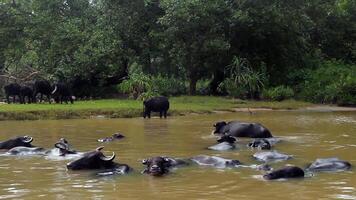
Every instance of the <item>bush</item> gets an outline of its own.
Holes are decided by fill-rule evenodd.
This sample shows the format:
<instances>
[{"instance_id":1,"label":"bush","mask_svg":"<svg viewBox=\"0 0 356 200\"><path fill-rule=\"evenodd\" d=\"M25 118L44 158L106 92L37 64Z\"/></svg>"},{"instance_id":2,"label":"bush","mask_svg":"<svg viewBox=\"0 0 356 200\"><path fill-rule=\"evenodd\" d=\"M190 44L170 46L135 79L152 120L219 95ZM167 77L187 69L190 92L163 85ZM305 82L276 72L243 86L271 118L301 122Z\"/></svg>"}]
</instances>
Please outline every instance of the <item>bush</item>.
<instances>
[{"instance_id":1,"label":"bush","mask_svg":"<svg viewBox=\"0 0 356 200\"><path fill-rule=\"evenodd\" d=\"M273 88L269 88L269 89L263 91L263 98L268 100L281 101L287 99L293 98L294 97L294 93L293 89L287 86L285 86L281 85Z\"/></svg>"},{"instance_id":2,"label":"bush","mask_svg":"<svg viewBox=\"0 0 356 200\"><path fill-rule=\"evenodd\" d=\"M315 70L309 72L307 80L304 83L302 88L301 97L307 100L318 103L335 103L341 105L356 105L356 65L350 65L335 61L330 61L322 64L322 66Z\"/></svg>"},{"instance_id":3,"label":"bush","mask_svg":"<svg viewBox=\"0 0 356 200\"><path fill-rule=\"evenodd\" d=\"M157 76L153 76L145 74L142 70L142 67L134 63L129 69L129 78L118 85L118 90L123 93L129 94L131 98L143 100L155 96L167 96L185 94L187 90L186 91L185 81L172 77L167 77L159 75Z\"/></svg>"},{"instance_id":4,"label":"bush","mask_svg":"<svg viewBox=\"0 0 356 200\"><path fill-rule=\"evenodd\" d=\"M196 91L198 95L207 95L209 94L209 90L210 80L206 79L201 79L197 81L196 87Z\"/></svg>"},{"instance_id":5,"label":"bush","mask_svg":"<svg viewBox=\"0 0 356 200\"><path fill-rule=\"evenodd\" d=\"M187 91L185 84L184 85L185 81L183 80L172 77L168 77L160 75L156 76L151 76L151 78L150 83L153 91L160 94L160 95L167 96L178 95L185 94Z\"/></svg>"},{"instance_id":6,"label":"bush","mask_svg":"<svg viewBox=\"0 0 356 200\"><path fill-rule=\"evenodd\" d=\"M266 83L267 78L266 74L262 71L262 72L258 71L254 71L249 64L248 60L239 58L238 57L234 57L232 64L227 67L227 71L224 73L228 73L230 76L221 83L218 88L220 92L226 91L229 96L237 97L242 99L249 98L253 99L254 98L259 98L260 94L264 87L265 81ZM261 68L263 69L264 67L262 64Z\"/></svg>"}]
</instances>

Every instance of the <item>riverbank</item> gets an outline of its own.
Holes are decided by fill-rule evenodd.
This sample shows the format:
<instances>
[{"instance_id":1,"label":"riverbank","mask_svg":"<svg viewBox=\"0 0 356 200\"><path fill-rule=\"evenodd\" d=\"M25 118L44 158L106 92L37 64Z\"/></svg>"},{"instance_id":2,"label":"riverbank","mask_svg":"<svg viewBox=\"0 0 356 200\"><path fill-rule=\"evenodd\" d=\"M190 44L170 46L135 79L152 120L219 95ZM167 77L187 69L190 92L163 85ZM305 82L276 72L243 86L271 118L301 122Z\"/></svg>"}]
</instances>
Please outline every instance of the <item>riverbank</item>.
<instances>
[{"instance_id":1,"label":"riverbank","mask_svg":"<svg viewBox=\"0 0 356 200\"><path fill-rule=\"evenodd\" d=\"M141 101L123 99L110 99L106 100L77 101L75 104L50 104L46 103L38 104L28 104L24 105L16 104L0 104L0 120L31 120L54 119L80 119L100 117L111 118L129 118L142 116L142 111L143 107ZM242 109L249 111L258 109L287 110L306 108L316 106L310 103L291 100L279 102L253 101L246 101L237 99L233 99L221 97L197 96L182 96L178 97L171 97L169 115L184 115L192 113L209 113L225 111L229 112L244 111Z\"/></svg>"}]
</instances>

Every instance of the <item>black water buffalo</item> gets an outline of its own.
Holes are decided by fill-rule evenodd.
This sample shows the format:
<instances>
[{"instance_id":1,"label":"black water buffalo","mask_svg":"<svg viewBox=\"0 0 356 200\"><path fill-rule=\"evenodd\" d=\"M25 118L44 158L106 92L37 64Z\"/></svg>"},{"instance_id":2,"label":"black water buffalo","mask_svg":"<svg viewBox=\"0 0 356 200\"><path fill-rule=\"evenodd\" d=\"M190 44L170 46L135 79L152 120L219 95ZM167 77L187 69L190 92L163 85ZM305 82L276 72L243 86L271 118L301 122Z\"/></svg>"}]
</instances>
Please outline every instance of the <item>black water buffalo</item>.
<instances>
[{"instance_id":1,"label":"black water buffalo","mask_svg":"<svg viewBox=\"0 0 356 200\"><path fill-rule=\"evenodd\" d=\"M271 172L264 175L263 178L267 180L281 179L294 178L303 178L304 176L304 172L301 168L294 166L287 166L280 169L276 170L275 170Z\"/></svg>"},{"instance_id":2,"label":"black water buffalo","mask_svg":"<svg viewBox=\"0 0 356 200\"><path fill-rule=\"evenodd\" d=\"M50 93L52 94L54 98L57 103L61 103L62 105L63 101L67 104L69 100L73 105L75 97L73 95L70 87L69 84L61 83L56 83L52 92Z\"/></svg>"},{"instance_id":3,"label":"black water buffalo","mask_svg":"<svg viewBox=\"0 0 356 200\"><path fill-rule=\"evenodd\" d=\"M158 112L160 113L160 117L161 119L163 114L164 118L168 117L167 116L167 112L169 108L169 103L168 98L164 97L153 97L143 102L144 107L144 111L143 116L144 118L148 117L149 119L151 116L151 112Z\"/></svg>"},{"instance_id":4,"label":"black water buffalo","mask_svg":"<svg viewBox=\"0 0 356 200\"><path fill-rule=\"evenodd\" d=\"M253 148L262 149L264 150L267 149L267 150L271 149L271 144L267 139L263 138L257 138L259 139L255 139L246 146Z\"/></svg>"},{"instance_id":5,"label":"black water buffalo","mask_svg":"<svg viewBox=\"0 0 356 200\"><path fill-rule=\"evenodd\" d=\"M292 158L292 156L290 155L283 154L276 151L261 151L263 152L258 152L253 155L253 157L259 161L266 162L275 162L287 160Z\"/></svg>"},{"instance_id":6,"label":"black water buffalo","mask_svg":"<svg viewBox=\"0 0 356 200\"><path fill-rule=\"evenodd\" d=\"M229 135L224 135L217 140L218 144L208 147L208 149L213 150L222 151L235 149L236 147L234 143L235 143L236 139L233 137Z\"/></svg>"},{"instance_id":7,"label":"black water buffalo","mask_svg":"<svg viewBox=\"0 0 356 200\"><path fill-rule=\"evenodd\" d=\"M326 171L343 171L348 170L351 168L351 164L349 162L341 160L337 158L326 158L324 159L318 159L308 166L306 170L315 172Z\"/></svg>"},{"instance_id":8,"label":"black water buffalo","mask_svg":"<svg viewBox=\"0 0 356 200\"><path fill-rule=\"evenodd\" d=\"M180 166L188 165L188 162L185 161L181 159L177 159L168 157L163 157L159 156L157 157L150 158L148 159L144 159L142 162L143 165L146 165L146 167L142 172L142 173L146 173L155 176L160 176L165 174L169 172L171 168L177 167Z\"/></svg>"},{"instance_id":9,"label":"black water buffalo","mask_svg":"<svg viewBox=\"0 0 356 200\"><path fill-rule=\"evenodd\" d=\"M124 164L120 164L113 161L115 157L115 153L112 154L112 156L108 157L104 155L101 151L104 147L98 147L96 150L85 153L82 157L67 164L67 168L71 170L85 170L92 169L90 170L98 169L107 170L111 170L115 172L115 174L124 174L128 173L131 169L128 165Z\"/></svg>"},{"instance_id":10,"label":"black water buffalo","mask_svg":"<svg viewBox=\"0 0 356 200\"><path fill-rule=\"evenodd\" d=\"M46 96L49 103L51 103L51 93L53 90L53 89L49 81L45 80L36 80L33 87L33 91L34 101L36 101L36 98L39 93L40 95L40 101L41 103L43 99L43 95L45 95Z\"/></svg>"},{"instance_id":11,"label":"black water buffalo","mask_svg":"<svg viewBox=\"0 0 356 200\"><path fill-rule=\"evenodd\" d=\"M111 141L123 139L125 136L120 133L114 133L112 136L99 139L98 138L98 142L111 142Z\"/></svg>"},{"instance_id":12,"label":"black water buffalo","mask_svg":"<svg viewBox=\"0 0 356 200\"><path fill-rule=\"evenodd\" d=\"M18 97L20 102L21 102L21 95L20 97L21 86L19 84L15 83L10 83L12 84L9 84L5 86L4 85L5 96L6 94L7 103L11 104L10 100L10 96L14 97L13 98L13 103L17 102L16 101L16 96Z\"/></svg>"},{"instance_id":13,"label":"black water buffalo","mask_svg":"<svg viewBox=\"0 0 356 200\"><path fill-rule=\"evenodd\" d=\"M21 146L26 147L32 147L34 146L30 143L33 141L33 138L29 136L20 136L1 142L0 143L0 149L5 149L7 150L12 149L12 148Z\"/></svg>"},{"instance_id":14,"label":"black water buffalo","mask_svg":"<svg viewBox=\"0 0 356 200\"><path fill-rule=\"evenodd\" d=\"M34 93L32 88L28 86L21 86L20 91L20 102L24 104L26 103L26 97L27 99L27 103L31 103L35 102L34 96L33 92Z\"/></svg>"},{"instance_id":15,"label":"black water buffalo","mask_svg":"<svg viewBox=\"0 0 356 200\"><path fill-rule=\"evenodd\" d=\"M220 122L218 122L214 124L215 130L212 132L215 134L221 134L230 135L236 137L241 137L260 138L268 138L273 137L270 131L259 123L251 123L245 122L231 121L227 123L224 121Z\"/></svg>"}]
</instances>

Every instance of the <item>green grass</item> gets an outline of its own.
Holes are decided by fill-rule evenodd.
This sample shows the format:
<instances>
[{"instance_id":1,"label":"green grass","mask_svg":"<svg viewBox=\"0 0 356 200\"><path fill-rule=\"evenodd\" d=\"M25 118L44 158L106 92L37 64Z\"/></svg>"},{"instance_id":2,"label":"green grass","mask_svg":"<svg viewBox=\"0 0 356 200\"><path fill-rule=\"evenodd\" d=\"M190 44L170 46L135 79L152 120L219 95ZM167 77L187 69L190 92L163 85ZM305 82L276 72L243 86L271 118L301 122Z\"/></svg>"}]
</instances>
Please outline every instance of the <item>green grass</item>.
<instances>
[{"instance_id":1,"label":"green grass","mask_svg":"<svg viewBox=\"0 0 356 200\"><path fill-rule=\"evenodd\" d=\"M111 99L107 100L78 101L73 104L50 104L46 103L38 104L28 104L24 105L16 104L6 104L0 105L0 120L26 120L49 119L61 119L84 118L89 118L93 116L103 115L110 118L131 117L137 117L142 115L143 106L141 101L129 100ZM170 115L182 115L190 113L210 113L214 111L233 111L234 108L260 108L283 109L295 109L312 105L304 102L292 101L293 100L278 102L250 101L245 101L220 97L196 96L182 96L180 97L170 97Z\"/></svg>"}]
</instances>

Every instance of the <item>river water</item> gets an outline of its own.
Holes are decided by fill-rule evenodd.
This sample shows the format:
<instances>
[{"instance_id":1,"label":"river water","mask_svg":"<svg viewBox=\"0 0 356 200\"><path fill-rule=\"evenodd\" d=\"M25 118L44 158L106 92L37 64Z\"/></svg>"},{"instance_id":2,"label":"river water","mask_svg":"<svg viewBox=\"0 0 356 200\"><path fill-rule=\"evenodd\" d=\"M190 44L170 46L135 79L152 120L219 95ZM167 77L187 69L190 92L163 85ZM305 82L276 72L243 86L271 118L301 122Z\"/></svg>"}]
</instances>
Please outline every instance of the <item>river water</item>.
<instances>
[{"instance_id":1,"label":"river water","mask_svg":"<svg viewBox=\"0 0 356 200\"><path fill-rule=\"evenodd\" d=\"M215 144L215 138L210 135L213 123L222 120L235 120L257 122L261 123L271 130L274 136L280 137L282 141L273 148L279 152L294 155L293 159L271 165L276 168L289 164L304 167L317 158L338 157L356 166L356 112L318 112L284 111L268 111L251 114L247 113L226 113L206 115L193 115L163 119L144 119L140 118L128 119L55 120L51 121L0 121L0 141L18 135L31 135L34 139L32 144L50 149L60 137L66 138L77 151L88 151L102 145L96 139L108 136L116 132L121 132L127 137L122 140L105 144L104 153L109 156L113 150L116 154L115 162L125 163L136 169L132 174L124 176L96 177L92 172L67 171L66 166L67 160L50 160L40 156L24 157L0 156L0 199L136 199L265 199L356 199L356 174L354 169L346 172L330 173L317 173L310 177L302 179L282 181L266 181L261 178L263 172L245 168L231 169L217 169L195 166L181 168L164 177L155 177L139 174L143 167L140 160L149 157L162 155L175 157L186 158L202 154L220 156L226 158L237 159L246 164L259 164L251 156L256 151L243 147L250 139L240 139L241 147L238 151L219 152L207 150L208 146Z\"/></svg>"}]
</instances>

